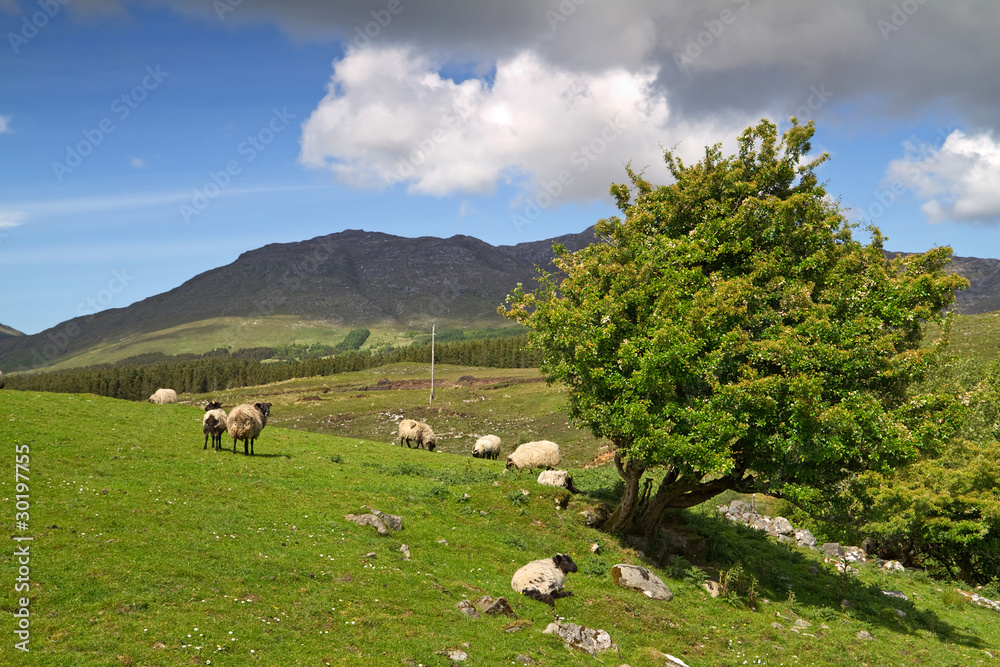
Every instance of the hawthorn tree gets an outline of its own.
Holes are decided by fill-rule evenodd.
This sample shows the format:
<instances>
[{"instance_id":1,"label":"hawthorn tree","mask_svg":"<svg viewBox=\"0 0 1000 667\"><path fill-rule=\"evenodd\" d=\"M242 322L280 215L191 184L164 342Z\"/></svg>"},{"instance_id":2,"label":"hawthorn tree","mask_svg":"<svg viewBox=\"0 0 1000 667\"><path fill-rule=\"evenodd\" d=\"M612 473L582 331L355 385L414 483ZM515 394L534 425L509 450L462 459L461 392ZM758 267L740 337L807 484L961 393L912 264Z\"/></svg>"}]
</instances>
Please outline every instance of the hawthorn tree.
<instances>
[{"instance_id":1,"label":"hawthorn tree","mask_svg":"<svg viewBox=\"0 0 1000 667\"><path fill-rule=\"evenodd\" d=\"M872 241L866 245L852 239L851 226L813 172L829 156L808 160L814 124L800 125L795 120L779 140L776 125L765 120L741 133L738 154L723 157L719 144L706 149L703 160L689 167L668 150L664 160L675 182L656 188L628 167L629 184L614 184L610 189L622 214L597 223L598 242L575 253L556 245L556 273L541 272L537 291L527 292L519 285L498 312L528 327L547 379L567 386L569 416L615 446L615 464L626 486L605 527L608 531L652 534L667 509L695 506L730 488L809 502L853 475L868 470L884 471L906 462L949 435L952 422L939 418L948 397L915 397L907 390L933 363L949 328L943 312L967 280L943 273L952 249L940 246L922 254L887 259L879 229L870 226ZM944 323L943 334L932 346L921 346L927 322ZM639 487L646 471L663 473L655 490Z\"/></svg>"}]
</instances>

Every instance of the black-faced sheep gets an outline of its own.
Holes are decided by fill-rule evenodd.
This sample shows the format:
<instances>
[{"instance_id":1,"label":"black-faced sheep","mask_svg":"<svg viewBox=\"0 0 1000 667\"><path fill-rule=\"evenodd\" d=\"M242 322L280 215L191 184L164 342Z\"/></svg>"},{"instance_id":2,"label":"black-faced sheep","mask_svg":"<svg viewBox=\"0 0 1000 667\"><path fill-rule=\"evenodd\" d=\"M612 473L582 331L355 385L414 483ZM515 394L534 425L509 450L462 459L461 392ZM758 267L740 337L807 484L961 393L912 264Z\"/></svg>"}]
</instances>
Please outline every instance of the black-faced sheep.
<instances>
[{"instance_id":1,"label":"black-faced sheep","mask_svg":"<svg viewBox=\"0 0 1000 667\"><path fill-rule=\"evenodd\" d=\"M577 566L570 556L560 553L551 558L533 561L523 566L514 573L511 582L512 590L554 607L554 599L570 596L572 592L561 590L565 582L567 573L579 571Z\"/></svg>"},{"instance_id":2,"label":"black-faced sheep","mask_svg":"<svg viewBox=\"0 0 1000 667\"><path fill-rule=\"evenodd\" d=\"M253 446L255 439L259 437L268 420L271 403L256 403L252 405L244 404L235 407L229 414L227 420L227 431L234 440L233 453L236 454L236 445L239 440L244 441L244 454L254 455Z\"/></svg>"},{"instance_id":3,"label":"black-faced sheep","mask_svg":"<svg viewBox=\"0 0 1000 667\"><path fill-rule=\"evenodd\" d=\"M404 419L399 424L398 436L400 447L406 441L407 447L411 448L411 442L415 442L418 448L426 447L429 451L433 451L436 446L436 436L428 424L410 419Z\"/></svg>"},{"instance_id":4,"label":"black-faced sheep","mask_svg":"<svg viewBox=\"0 0 1000 667\"><path fill-rule=\"evenodd\" d=\"M161 404L176 403L177 399L176 391L172 389L161 388L158 389L149 397L148 402L156 404Z\"/></svg>"},{"instance_id":5,"label":"black-faced sheep","mask_svg":"<svg viewBox=\"0 0 1000 667\"><path fill-rule=\"evenodd\" d=\"M499 457L502 441L497 435L486 435L479 438L474 445L472 452L473 457L495 460Z\"/></svg>"},{"instance_id":6,"label":"black-faced sheep","mask_svg":"<svg viewBox=\"0 0 1000 667\"><path fill-rule=\"evenodd\" d=\"M541 472L537 480L538 484L560 488L564 488L573 493L579 493L579 490L574 487L572 477L564 470L546 470Z\"/></svg>"},{"instance_id":7,"label":"black-faced sheep","mask_svg":"<svg viewBox=\"0 0 1000 667\"><path fill-rule=\"evenodd\" d=\"M552 469L558 466L560 461L560 454L558 444L544 440L525 443L517 447L506 459L506 469L517 468L518 470L538 468Z\"/></svg>"},{"instance_id":8,"label":"black-faced sheep","mask_svg":"<svg viewBox=\"0 0 1000 667\"><path fill-rule=\"evenodd\" d=\"M205 444L203 449L207 449L207 445L210 437L213 445L213 449L221 450L222 444L222 434L226 432L227 428L227 414L222 408L221 402L217 401L212 401L207 404L205 409L206 411L203 417L203 432L205 435Z\"/></svg>"}]
</instances>

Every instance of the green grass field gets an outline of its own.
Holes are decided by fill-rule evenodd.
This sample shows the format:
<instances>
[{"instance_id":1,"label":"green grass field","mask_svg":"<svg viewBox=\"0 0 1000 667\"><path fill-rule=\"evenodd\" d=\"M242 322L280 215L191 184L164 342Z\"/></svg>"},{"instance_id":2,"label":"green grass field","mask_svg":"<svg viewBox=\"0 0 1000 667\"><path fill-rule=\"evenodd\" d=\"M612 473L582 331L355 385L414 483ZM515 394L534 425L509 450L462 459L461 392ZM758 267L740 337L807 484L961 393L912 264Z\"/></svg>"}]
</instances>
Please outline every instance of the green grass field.
<instances>
[{"instance_id":1,"label":"green grass field","mask_svg":"<svg viewBox=\"0 0 1000 667\"><path fill-rule=\"evenodd\" d=\"M15 650L18 564L13 540L0 558L4 589L0 665L451 665L445 652L459 648L469 656L464 665L514 664L520 654L540 665L664 665L667 652L691 665L989 665L1000 652L1000 615L964 602L951 585L915 572L888 574L863 565L857 577L838 574L814 552L782 545L720 519L709 507L690 512L682 531L701 560L662 553L656 564L628 544L584 525L581 512L611 497L618 478L609 467L580 469L597 451L598 442L568 427L557 409L558 389L537 381L439 389L431 407L424 389L360 390L384 378L394 382L424 379L425 367L400 365L348 376L308 379L219 396L229 408L236 400L274 400L273 418L255 446L256 457L202 449L201 406L140 404L89 395L0 392L0 437L7 459L0 489L9 536L30 536L30 653ZM503 473L503 461L476 460L465 454L475 432L493 427L506 438L545 437L559 441L581 494L569 498L567 492L537 485L534 473ZM566 552L580 565L565 586L576 595L558 601L556 610L511 592L510 576L522 563ZM415 414L425 408L443 437L440 453L389 445L394 428L381 412ZM608 631L620 651L592 658L540 632L555 618ZM613 585L608 568L618 562L647 565L675 592L671 602L655 601ZM468 619L455 608L459 600L507 595L519 618ZM383 537L343 519L369 506L403 517L403 531ZM15 458L17 450L28 452L30 517L25 528L15 525ZM730 594L712 599L698 584L707 575L730 582ZM438 377L444 382L497 370L445 368ZM909 601L889 599L880 590L903 591ZM502 371L511 378L531 379L533 371ZM811 624L794 633L790 628L798 618ZM875 640L857 639L860 630L870 631ZM845 612L843 598L859 607Z\"/></svg>"}]
</instances>

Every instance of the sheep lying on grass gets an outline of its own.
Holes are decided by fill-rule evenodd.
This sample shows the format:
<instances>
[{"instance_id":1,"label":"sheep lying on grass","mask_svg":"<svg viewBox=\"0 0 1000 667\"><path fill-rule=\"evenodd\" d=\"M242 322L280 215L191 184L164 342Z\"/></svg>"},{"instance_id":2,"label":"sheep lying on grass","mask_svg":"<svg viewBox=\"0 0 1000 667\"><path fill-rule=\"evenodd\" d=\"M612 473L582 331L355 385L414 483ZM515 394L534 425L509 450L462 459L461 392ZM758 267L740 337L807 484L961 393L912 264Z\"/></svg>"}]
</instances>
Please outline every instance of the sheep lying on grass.
<instances>
[{"instance_id":1,"label":"sheep lying on grass","mask_svg":"<svg viewBox=\"0 0 1000 667\"><path fill-rule=\"evenodd\" d=\"M564 470L546 470L541 472L537 480L538 484L560 488L564 488L573 493L579 493L579 490L574 487L572 477Z\"/></svg>"},{"instance_id":2,"label":"sheep lying on grass","mask_svg":"<svg viewBox=\"0 0 1000 667\"><path fill-rule=\"evenodd\" d=\"M486 435L479 438L474 445L472 452L473 457L495 460L499 457L502 441L497 435Z\"/></svg>"},{"instance_id":3,"label":"sheep lying on grass","mask_svg":"<svg viewBox=\"0 0 1000 667\"><path fill-rule=\"evenodd\" d=\"M542 440L525 443L519 446L506 459L506 469L517 468L518 470L540 468L552 469L558 466L560 461L560 454L558 445L554 442Z\"/></svg>"},{"instance_id":4,"label":"sheep lying on grass","mask_svg":"<svg viewBox=\"0 0 1000 667\"><path fill-rule=\"evenodd\" d=\"M436 437L429 425L425 423L410 419L400 420L398 432L399 444L401 447L405 439L408 448L411 448L411 442L415 442L418 448L426 447L429 451L433 451L436 446Z\"/></svg>"},{"instance_id":5,"label":"sheep lying on grass","mask_svg":"<svg viewBox=\"0 0 1000 667\"><path fill-rule=\"evenodd\" d=\"M511 586L514 591L553 606L555 599L570 596L572 592L561 590L565 582L567 573L579 571L577 566L570 556L557 553L554 557L530 562L516 571L511 580Z\"/></svg>"},{"instance_id":6,"label":"sheep lying on grass","mask_svg":"<svg viewBox=\"0 0 1000 667\"><path fill-rule=\"evenodd\" d=\"M236 445L239 440L243 441L245 454L253 455L253 443L266 425L269 414L271 403L256 403L252 405L243 404L236 407L229 413L226 424L228 433L234 440L233 453L236 454Z\"/></svg>"},{"instance_id":7,"label":"sheep lying on grass","mask_svg":"<svg viewBox=\"0 0 1000 667\"><path fill-rule=\"evenodd\" d=\"M177 399L176 391L172 389L162 388L158 389L149 397L148 402L158 404L176 403Z\"/></svg>"},{"instance_id":8,"label":"sheep lying on grass","mask_svg":"<svg viewBox=\"0 0 1000 667\"><path fill-rule=\"evenodd\" d=\"M206 411L203 417L203 432L205 435L205 444L203 449L207 449L207 446L210 436L213 444L213 449L221 450L222 444L222 435L227 429L227 414L222 408L221 402L217 401L212 401L207 404L205 409Z\"/></svg>"}]
</instances>

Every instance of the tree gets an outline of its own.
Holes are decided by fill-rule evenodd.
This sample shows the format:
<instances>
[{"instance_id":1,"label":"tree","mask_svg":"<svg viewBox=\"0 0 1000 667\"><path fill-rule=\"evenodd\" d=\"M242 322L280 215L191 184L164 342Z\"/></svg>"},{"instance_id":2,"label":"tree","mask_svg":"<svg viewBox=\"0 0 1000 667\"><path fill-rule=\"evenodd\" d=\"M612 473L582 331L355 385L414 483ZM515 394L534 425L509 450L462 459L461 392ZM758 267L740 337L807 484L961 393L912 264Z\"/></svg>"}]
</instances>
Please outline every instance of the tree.
<instances>
[{"instance_id":1,"label":"tree","mask_svg":"<svg viewBox=\"0 0 1000 667\"><path fill-rule=\"evenodd\" d=\"M707 149L701 162L688 167L669 150L664 158L675 183L655 188L629 166L630 185L612 184L611 191L623 216L600 220L595 229L601 241L572 254L556 245L556 273L541 272L539 289L527 293L520 284L498 311L529 328L547 380L567 386L569 416L615 446L615 463L626 487L606 529L651 534L667 509L694 506L728 489L806 501L861 471L890 469L949 435L935 417L939 403L908 395L910 387L933 363L949 329L942 314L966 279L943 273L952 249L940 246L922 254L887 259L879 229L869 226L872 240L867 246L853 239L850 224L813 173L828 155L807 161L814 125L801 126L794 120L779 142L775 125L765 120L741 133L738 153L724 158L719 145ZM943 334L933 346L920 346L928 322L943 323ZM656 489L639 489L643 474L656 468L664 474Z\"/></svg>"}]
</instances>

